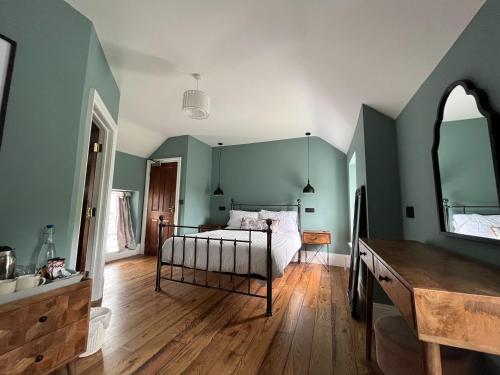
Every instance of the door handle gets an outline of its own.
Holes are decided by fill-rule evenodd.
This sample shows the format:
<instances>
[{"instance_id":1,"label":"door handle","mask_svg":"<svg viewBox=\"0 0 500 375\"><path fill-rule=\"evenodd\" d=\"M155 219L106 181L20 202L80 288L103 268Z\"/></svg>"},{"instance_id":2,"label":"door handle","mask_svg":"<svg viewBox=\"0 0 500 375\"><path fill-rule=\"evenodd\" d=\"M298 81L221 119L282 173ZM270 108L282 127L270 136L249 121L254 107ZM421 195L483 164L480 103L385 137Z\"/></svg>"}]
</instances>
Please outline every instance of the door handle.
<instances>
[{"instance_id":1,"label":"door handle","mask_svg":"<svg viewBox=\"0 0 500 375\"><path fill-rule=\"evenodd\" d=\"M87 207L86 217L89 218L95 217L96 215L96 208L91 207Z\"/></svg>"}]
</instances>

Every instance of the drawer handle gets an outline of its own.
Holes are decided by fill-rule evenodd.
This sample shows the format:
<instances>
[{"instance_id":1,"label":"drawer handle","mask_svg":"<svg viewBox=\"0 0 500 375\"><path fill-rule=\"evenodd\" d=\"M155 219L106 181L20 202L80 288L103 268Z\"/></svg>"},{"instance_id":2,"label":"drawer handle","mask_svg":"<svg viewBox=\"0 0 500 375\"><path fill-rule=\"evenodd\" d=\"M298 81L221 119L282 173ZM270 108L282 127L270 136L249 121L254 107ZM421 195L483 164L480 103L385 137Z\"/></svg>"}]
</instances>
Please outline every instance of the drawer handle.
<instances>
[{"instance_id":1,"label":"drawer handle","mask_svg":"<svg viewBox=\"0 0 500 375\"><path fill-rule=\"evenodd\" d=\"M40 354L36 356L35 361L36 362L41 362L44 358L44 356Z\"/></svg>"},{"instance_id":2,"label":"drawer handle","mask_svg":"<svg viewBox=\"0 0 500 375\"><path fill-rule=\"evenodd\" d=\"M42 323L47 321L48 319L48 317L46 316L42 316L38 319L40 320L38 321Z\"/></svg>"},{"instance_id":3,"label":"drawer handle","mask_svg":"<svg viewBox=\"0 0 500 375\"><path fill-rule=\"evenodd\" d=\"M386 276L380 276L380 274L378 278L380 282L386 281L389 282L390 280L390 278Z\"/></svg>"},{"instance_id":4,"label":"drawer handle","mask_svg":"<svg viewBox=\"0 0 500 375\"><path fill-rule=\"evenodd\" d=\"M360 252L361 257L362 256L365 256L366 254L366 252Z\"/></svg>"}]
</instances>

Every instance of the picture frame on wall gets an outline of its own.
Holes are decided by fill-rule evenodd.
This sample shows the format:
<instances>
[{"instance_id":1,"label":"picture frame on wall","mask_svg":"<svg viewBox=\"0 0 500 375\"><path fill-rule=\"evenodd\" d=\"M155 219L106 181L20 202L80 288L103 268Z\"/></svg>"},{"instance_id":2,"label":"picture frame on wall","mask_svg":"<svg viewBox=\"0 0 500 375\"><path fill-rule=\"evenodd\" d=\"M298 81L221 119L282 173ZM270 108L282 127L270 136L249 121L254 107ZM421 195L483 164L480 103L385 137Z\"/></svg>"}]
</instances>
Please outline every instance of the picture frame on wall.
<instances>
[{"instance_id":1,"label":"picture frame on wall","mask_svg":"<svg viewBox=\"0 0 500 375\"><path fill-rule=\"evenodd\" d=\"M17 43L4 35L0 34L0 150L1 150L5 120L10 89Z\"/></svg>"}]
</instances>

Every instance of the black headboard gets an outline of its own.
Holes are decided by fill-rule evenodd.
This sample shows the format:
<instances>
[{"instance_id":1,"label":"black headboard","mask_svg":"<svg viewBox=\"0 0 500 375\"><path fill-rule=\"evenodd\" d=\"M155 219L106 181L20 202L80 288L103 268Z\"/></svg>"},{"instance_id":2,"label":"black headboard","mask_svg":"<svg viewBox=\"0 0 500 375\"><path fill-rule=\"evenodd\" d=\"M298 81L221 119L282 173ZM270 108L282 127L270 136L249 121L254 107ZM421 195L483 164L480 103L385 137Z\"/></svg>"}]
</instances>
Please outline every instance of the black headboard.
<instances>
[{"instance_id":1,"label":"black headboard","mask_svg":"<svg viewBox=\"0 0 500 375\"><path fill-rule=\"evenodd\" d=\"M301 199L297 199L296 203L284 204L266 204L244 203L238 203L233 199L231 199L231 210L257 211L259 211L262 209L267 209L271 211L285 210L288 211L297 210L298 220L298 229L301 233Z\"/></svg>"}]
</instances>

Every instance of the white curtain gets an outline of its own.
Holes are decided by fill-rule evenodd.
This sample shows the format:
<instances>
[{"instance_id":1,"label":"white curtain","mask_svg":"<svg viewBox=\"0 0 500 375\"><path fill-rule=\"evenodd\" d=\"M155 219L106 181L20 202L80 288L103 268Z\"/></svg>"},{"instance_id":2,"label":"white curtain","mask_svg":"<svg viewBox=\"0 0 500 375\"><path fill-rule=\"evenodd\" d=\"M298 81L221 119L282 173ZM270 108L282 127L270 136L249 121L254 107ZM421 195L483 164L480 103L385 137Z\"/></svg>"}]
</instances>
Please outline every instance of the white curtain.
<instances>
[{"instance_id":1,"label":"white curtain","mask_svg":"<svg viewBox=\"0 0 500 375\"><path fill-rule=\"evenodd\" d=\"M130 202L131 198L131 193L127 192L121 192L118 194L117 205L117 237L119 248L120 250L127 249L135 249L137 245L136 243L131 217L131 206Z\"/></svg>"}]
</instances>

